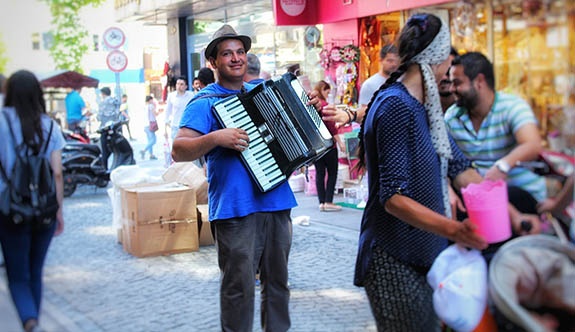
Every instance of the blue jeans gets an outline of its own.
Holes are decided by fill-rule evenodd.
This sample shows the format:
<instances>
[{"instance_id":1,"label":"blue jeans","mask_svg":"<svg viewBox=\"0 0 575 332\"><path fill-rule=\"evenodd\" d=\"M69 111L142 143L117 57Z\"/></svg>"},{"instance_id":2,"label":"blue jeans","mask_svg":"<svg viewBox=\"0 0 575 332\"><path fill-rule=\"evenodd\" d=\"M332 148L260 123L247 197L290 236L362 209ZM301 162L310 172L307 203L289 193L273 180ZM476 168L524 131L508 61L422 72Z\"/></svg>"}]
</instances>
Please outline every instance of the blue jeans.
<instances>
[{"instance_id":1,"label":"blue jeans","mask_svg":"<svg viewBox=\"0 0 575 332\"><path fill-rule=\"evenodd\" d=\"M147 126L146 125L145 130L147 137L148 142L143 151L148 151L151 157L153 154L153 147L156 143L156 134L150 130L149 126Z\"/></svg>"},{"instance_id":2,"label":"blue jeans","mask_svg":"<svg viewBox=\"0 0 575 332\"><path fill-rule=\"evenodd\" d=\"M8 225L6 220L0 220L0 243L3 251L8 282L8 286L16 309L21 320L22 324L31 319L38 319L40 311L40 307L42 296L42 273L46 255L56 227L56 221L51 228L40 231L32 231L29 225L16 228L14 226Z\"/></svg>"},{"instance_id":3,"label":"blue jeans","mask_svg":"<svg viewBox=\"0 0 575 332\"><path fill-rule=\"evenodd\" d=\"M287 284L288 280L288 258L291 246L292 236L292 225L289 210L275 212L263 213L255 213L242 218L235 218L213 221L211 225L215 236L218 259L221 274L220 303L221 330L225 332L233 331L238 332L251 332L253 328L255 275L258 268L260 272L261 288L261 325L263 331L283 332L290 328L289 305L290 292Z\"/></svg>"}]
</instances>

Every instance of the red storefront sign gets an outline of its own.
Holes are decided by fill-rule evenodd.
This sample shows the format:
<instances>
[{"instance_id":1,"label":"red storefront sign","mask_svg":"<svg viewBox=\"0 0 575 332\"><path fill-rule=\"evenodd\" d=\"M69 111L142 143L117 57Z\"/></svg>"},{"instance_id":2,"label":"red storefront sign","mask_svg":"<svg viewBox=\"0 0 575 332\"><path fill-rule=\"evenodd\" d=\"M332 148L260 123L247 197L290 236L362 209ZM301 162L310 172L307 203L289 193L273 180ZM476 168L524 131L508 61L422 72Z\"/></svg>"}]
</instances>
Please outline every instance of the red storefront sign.
<instances>
[{"instance_id":1,"label":"red storefront sign","mask_svg":"<svg viewBox=\"0 0 575 332\"><path fill-rule=\"evenodd\" d=\"M456 0L273 0L275 19L276 17L276 25L310 25L330 23L374 15L403 10L423 7L458 1Z\"/></svg>"},{"instance_id":2,"label":"red storefront sign","mask_svg":"<svg viewBox=\"0 0 575 332\"><path fill-rule=\"evenodd\" d=\"M276 23L276 25L313 25L317 23L316 8L317 10L317 0L273 0L273 6Z\"/></svg>"}]
</instances>

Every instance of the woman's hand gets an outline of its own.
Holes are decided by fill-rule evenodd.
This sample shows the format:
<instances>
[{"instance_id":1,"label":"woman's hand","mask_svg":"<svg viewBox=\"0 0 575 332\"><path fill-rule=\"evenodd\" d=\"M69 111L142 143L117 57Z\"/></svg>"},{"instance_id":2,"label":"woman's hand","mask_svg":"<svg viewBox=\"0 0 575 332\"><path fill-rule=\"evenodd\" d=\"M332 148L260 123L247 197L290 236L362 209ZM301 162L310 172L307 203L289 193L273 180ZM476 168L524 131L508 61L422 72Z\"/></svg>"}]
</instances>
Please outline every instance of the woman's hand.
<instances>
[{"instance_id":1,"label":"woman's hand","mask_svg":"<svg viewBox=\"0 0 575 332\"><path fill-rule=\"evenodd\" d=\"M319 93L315 90L312 90L308 95L308 96L310 99L310 100L307 104L309 105L313 105L316 109L318 111L322 110L321 101L319 97Z\"/></svg>"},{"instance_id":2,"label":"woman's hand","mask_svg":"<svg viewBox=\"0 0 575 332\"><path fill-rule=\"evenodd\" d=\"M477 226L472 223L469 219L466 219L462 222L452 221L453 225L453 230L448 237L451 240L465 247L472 248L480 250L487 248L488 244L484 238L479 235L475 231Z\"/></svg>"},{"instance_id":3,"label":"woman's hand","mask_svg":"<svg viewBox=\"0 0 575 332\"><path fill-rule=\"evenodd\" d=\"M348 122L349 118L347 113L335 107L335 105L327 105L323 107L322 112L322 120L327 121L333 121L335 122L337 127L343 126L344 125Z\"/></svg>"},{"instance_id":4,"label":"woman's hand","mask_svg":"<svg viewBox=\"0 0 575 332\"><path fill-rule=\"evenodd\" d=\"M58 236L63 233L64 229L64 222L62 209L61 206L58 210L56 218L57 220L56 230L55 231L54 236Z\"/></svg>"},{"instance_id":5,"label":"woman's hand","mask_svg":"<svg viewBox=\"0 0 575 332\"><path fill-rule=\"evenodd\" d=\"M450 185L449 184L448 188L450 207L451 205L452 217L455 221L456 220L457 212L458 211L466 212L466 209L461 199L456 193L452 186Z\"/></svg>"}]
</instances>

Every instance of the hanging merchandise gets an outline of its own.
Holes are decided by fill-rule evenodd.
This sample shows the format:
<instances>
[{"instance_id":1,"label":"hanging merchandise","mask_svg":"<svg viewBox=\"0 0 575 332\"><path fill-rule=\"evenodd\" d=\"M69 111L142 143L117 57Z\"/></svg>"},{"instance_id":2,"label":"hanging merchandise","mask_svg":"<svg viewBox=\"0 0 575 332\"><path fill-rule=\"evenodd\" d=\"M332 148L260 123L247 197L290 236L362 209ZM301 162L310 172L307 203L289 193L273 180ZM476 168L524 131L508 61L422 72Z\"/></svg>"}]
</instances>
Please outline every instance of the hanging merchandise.
<instances>
[{"instance_id":1,"label":"hanging merchandise","mask_svg":"<svg viewBox=\"0 0 575 332\"><path fill-rule=\"evenodd\" d=\"M360 49L356 46L352 44L349 44L342 47L340 52L341 54L341 59L343 62L350 63L355 63L359 61L360 59Z\"/></svg>"},{"instance_id":2,"label":"hanging merchandise","mask_svg":"<svg viewBox=\"0 0 575 332\"><path fill-rule=\"evenodd\" d=\"M335 46L331 48L329 58L331 59L329 60L336 63L342 61L341 54L341 49L339 46Z\"/></svg>"},{"instance_id":3,"label":"hanging merchandise","mask_svg":"<svg viewBox=\"0 0 575 332\"><path fill-rule=\"evenodd\" d=\"M355 104L357 101L357 68L356 63L342 63L338 66L336 70L337 92L338 99L344 104L351 105Z\"/></svg>"},{"instance_id":4,"label":"hanging merchandise","mask_svg":"<svg viewBox=\"0 0 575 332\"><path fill-rule=\"evenodd\" d=\"M323 48L319 54L320 60L320 65L325 69L323 70L328 70L330 66L330 64L329 51L325 48Z\"/></svg>"},{"instance_id":5,"label":"hanging merchandise","mask_svg":"<svg viewBox=\"0 0 575 332\"><path fill-rule=\"evenodd\" d=\"M476 27L477 21L474 5L472 3L464 2L459 2L455 9L455 19L453 23L454 30L457 35L463 37L471 37Z\"/></svg>"}]
</instances>

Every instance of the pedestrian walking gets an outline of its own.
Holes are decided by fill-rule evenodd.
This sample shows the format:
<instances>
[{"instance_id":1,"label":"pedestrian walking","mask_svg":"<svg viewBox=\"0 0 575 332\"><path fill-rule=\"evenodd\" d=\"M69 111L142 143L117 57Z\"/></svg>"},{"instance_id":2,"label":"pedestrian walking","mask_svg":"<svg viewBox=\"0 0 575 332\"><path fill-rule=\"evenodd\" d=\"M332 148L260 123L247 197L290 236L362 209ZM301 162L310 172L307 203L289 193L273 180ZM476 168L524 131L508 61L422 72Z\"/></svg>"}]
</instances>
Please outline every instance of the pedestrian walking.
<instances>
[{"instance_id":1,"label":"pedestrian walking","mask_svg":"<svg viewBox=\"0 0 575 332\"><path fill-rule=\"evenodd\" d=\"M124 122L125 122L125 126L128 132L130 141L134 141L134 139L131 134L130 125L129 127L130 120L128 102L128 97L125 93L124 95L123 93L120 108L120 120Z\"/></svg>"},{"instance_id":2,"label":"pedestrian walking","mask_svg":"<svg viewBox=\"0 0 575 332\"><path fill-rule=\"evenodd\" d=\"M155 145L157 140L156 136L156 132L159 128L156 116L160 113L157 109L157 106L153 97L150 95L145 97L146 106L145 110L149 121L148 125L144 128L147 138L147 143L144 149L140 151L141 160L145 160L146 151L147 153L148 151L150 160L155 160L158 158L153 154L153 149Z\"/></svg>"},{"instance_id":3,"label":"pedestrian walking","mask_svg":"<svg viewBox=\"0 0 575 332\"><path fill-rule=\"evenodd\" d=\"M63 197L63 181L61 157L61 151L65 143L60 128L47 114L41 86L34 74L28 71L22 70L11 75L7 81L5 105L0 113L0 134L4 141L0 148L0 160L2 169L7 174L11 174L17 159L16 150L18 146L28 153L42 154L49 162L56 185L57 200L59 205L55 222L49 223L47 227L39 228L32 224L14 224L7 216L0 214L0 242L4 255L8 287L23 327L25 331L40 331L39 319L42 296L42 272L47 252L53 237L62 233L64 225L62 209ZM0 175L0 194L8 188L7 179Z\"/></svg>"},{"instance_id":4,"label":"pedestrian walking","mask_svg":"<svg viewBox=\"0 0 575 332\"><path fill-rule=\"evenodd\" d=\"M111 122L119 121L120 117L120 102L115 98L111 96L111 89L108 87L104 87L100 90L101 94L101 100L99 103L99 108L97 118L100 123L100 129L101 129ZM100 145L102 152L102 163L105 169L108 169L108 160L111 153L108 147L108 135L106 132L102 132L100 136Z\"/></svg>"}]
</instances>

